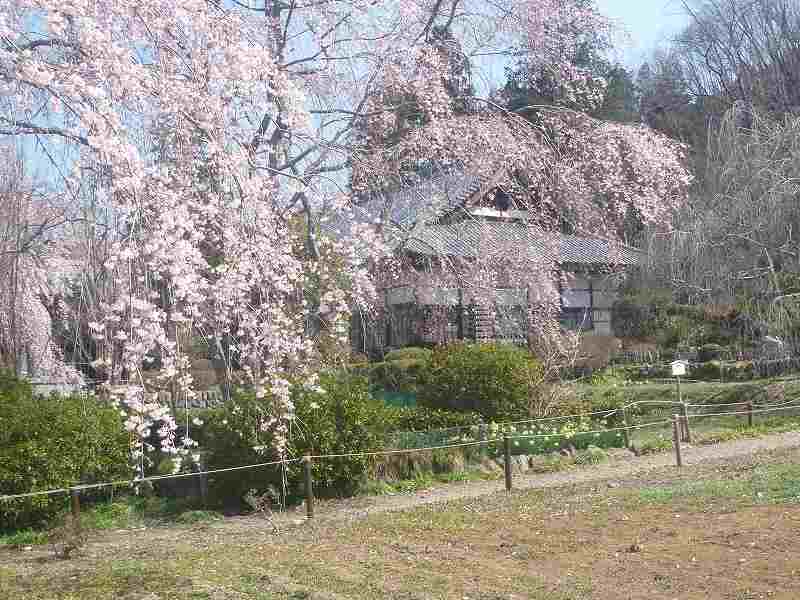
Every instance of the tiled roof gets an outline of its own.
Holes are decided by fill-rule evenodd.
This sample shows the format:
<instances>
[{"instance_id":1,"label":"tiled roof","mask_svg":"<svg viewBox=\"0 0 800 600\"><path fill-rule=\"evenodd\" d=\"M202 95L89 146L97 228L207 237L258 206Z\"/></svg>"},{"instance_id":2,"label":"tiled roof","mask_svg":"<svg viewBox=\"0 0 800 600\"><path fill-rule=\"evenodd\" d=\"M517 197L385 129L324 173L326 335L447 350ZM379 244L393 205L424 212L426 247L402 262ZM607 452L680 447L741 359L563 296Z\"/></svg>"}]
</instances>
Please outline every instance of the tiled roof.
<instances>
[{"instance_id":1,"label":"tiled roof","mask_svg":"<svg viewBox=\"0 0 800 600\"><path fill-rule=\"evenodd\" d=\"M376 193L368 200L359 204L359 208L372 219L376 219L399 226L410 226L421 220L427 221L448 212L461 205L480 189L482 181L479 177L457 171L435 176L412 187L405 187L398 190Z\"/></svg>"},{"instance_id":2,"label":"tiled roof","mask_svg":"<svg viewBox=\"0 0 800 600\"><path fill-rule=\"evenodd\" d=\"M548 233L529 225L520 219L486 219L463 212L458 222L440 223L437 219L464 205L487 181L483 178L455 170L428 179L416 185L389 192L380 192L355 206L352 217L357 221L385 224L384 233L396 248L431 256L475 257L495 253L507 253L522 257L526 252L533 259L544 257L561 263L630 265L638 263L643 253L637 249L597 238Z\"/></svg>"},{"instance_id":3,"label":"tiled roof","mask_svg":"<svg viewBox=\"0 0 800 600\"><path fill-rule=\"evenodd\" d=\"M633 248L600 239L549 233L520 221L499 221L468 218L457 223L424 225L416 229L401 246L406 250L420 254L434 256L450 256L464 258L472 258L479 256L512 254L521 258L527 253L531 260L554 260L561 263L588 264L609 264L626 265L638 263L643 253Z\"/></svg>"}]
</instances>

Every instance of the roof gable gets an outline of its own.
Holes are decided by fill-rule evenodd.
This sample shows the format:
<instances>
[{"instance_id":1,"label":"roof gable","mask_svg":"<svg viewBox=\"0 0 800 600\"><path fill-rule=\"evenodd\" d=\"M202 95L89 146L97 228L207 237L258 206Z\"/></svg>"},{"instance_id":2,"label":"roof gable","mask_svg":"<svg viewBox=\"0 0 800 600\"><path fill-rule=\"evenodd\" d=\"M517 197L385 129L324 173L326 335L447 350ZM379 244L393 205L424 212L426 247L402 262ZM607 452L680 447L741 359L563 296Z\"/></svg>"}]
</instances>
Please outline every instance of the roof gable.
<instances>
[{"instance_id":1,"label":"roof gable","mask_svg":"<svg viewBox=\"0 0 800 600\"><path fill-rule=\"evenodd\" d=\"M627 265L639 263L643 253L637 249L604 239L547 232L528 223L527 212L518 210L512 205L509 210L500 210L483 202L485 196L503 183L501 176L491 178L468 174L458 170L452 170L403 189L376 193L358 206L369 221L383 224L396 249L428 256L445 256L472 258L489 254L528 256L533 259L543 259L579 265Z\"/></svg>"}]
</instances>

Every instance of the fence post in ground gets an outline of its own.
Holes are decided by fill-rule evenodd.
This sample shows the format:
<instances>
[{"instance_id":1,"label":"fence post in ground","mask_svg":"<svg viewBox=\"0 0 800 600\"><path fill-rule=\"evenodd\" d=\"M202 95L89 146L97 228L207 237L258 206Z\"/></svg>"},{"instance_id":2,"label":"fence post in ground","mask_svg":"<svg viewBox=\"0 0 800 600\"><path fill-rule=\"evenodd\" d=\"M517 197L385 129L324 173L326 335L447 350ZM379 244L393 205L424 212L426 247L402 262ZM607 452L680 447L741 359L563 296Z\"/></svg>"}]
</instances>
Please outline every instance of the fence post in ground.
<instances>
[{"instance_id":1,"label":"fence post in ground","mask_svg":"<svg viewBox=\"0 0 800 600\"><path fill-rule=\"evenodd\" d=\"M511 456L511 439L507 432L504 436L504 459L505 481L505 487L508 492L512 489L512 479Z\"/></svg>"},{"instance_id":2,"label":"fence post in ground","mask_svg":"<svg viewBox=\"0 0 800 600\"><path fill-rule=\"evenodd\" d=\"M681 415L675 414L672 419L673 433L673 440L676 457L676 467L682 467L681 445L680 425Z\"/></svg>"},{"instance_id":3,"label":"fence post in ground","mask_svg":"<svg viewBox=\"0 0 800 600\"><path fill-rule=\"evenodd\" d=\"M628 428L629 426L627 410L624 406L622 409L623 425L623 436L624 446L627 450L631 447Z\"/></svg>"},{"instance_id":4,"label":"fence post in ground","mask_svg":"<svg viewBox=\"0 0 800 600\"><path fill-rule=\"evenodd\" d=\"M312 459L310 455L306 455L303 457L304 467L304 474L305 492L306 500L307 518L311 520L314 516L314 502L312 476Z\"/></svg>"},{"instance_id":5,"label":"fence post in ground","mask_svg":"<svg viewBox=\"0 0 800 600\"><path fill-rule=\"evenodd\" d=\"M691 443L691 435L689 423L688 412L688 406L685 402L681 404L682 421L683 429L683 442L687 443Z\"/></svg>"},{"instance_id":6,"label":"fence post in ground","mask_svg":"<svg viewBox=\"0 0 800 600\"><path fill-rule=\"evenodd\" d=\"M74 526L76 532L80 531L81 526L80 521L80 501L79 496L80 494L78 489L73 488L70 490L71 502L71 511L73 523L73 528Z\"/></svg>"},{"instance_id":7,"label":"fence post in ground","mask_svg":"<svg viewBox=\"0 0 800 600\"><path fill-rule=\"evenodd\" d=\"M479 437L478 441L482 442L486 441L488 437L487 432L487 427L485 423L480 423L478 430ZM481 456L488 456L488 445L482 443L479 447Z\"/></svg>"},{"instance_id":8,"label":"fence post in ground","mask_svg":"<svg viewBox=\"0 0 800 600\"><path fill-rule=\"evenodd\" d=\"M752 428L753 426L753 405L752 401L748 401L750 402L747 402L747 417L748 427Z\"/></svg>"}]
</instances>

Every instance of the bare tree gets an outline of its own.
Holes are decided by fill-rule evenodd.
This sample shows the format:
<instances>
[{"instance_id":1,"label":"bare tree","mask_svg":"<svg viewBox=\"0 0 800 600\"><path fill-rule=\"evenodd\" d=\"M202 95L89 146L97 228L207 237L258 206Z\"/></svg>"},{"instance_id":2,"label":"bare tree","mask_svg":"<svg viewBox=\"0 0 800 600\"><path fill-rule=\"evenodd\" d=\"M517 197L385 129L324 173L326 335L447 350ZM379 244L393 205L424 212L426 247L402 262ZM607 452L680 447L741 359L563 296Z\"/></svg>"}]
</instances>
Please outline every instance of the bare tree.
<instances>
[{"instance_id":1,"label":"bare tree","mask_svg":"<svg viewBox=\"0 0 800 600\"><path fill-rule=\"evenodd\" d=\"M717 133L710 139L705 176L680 220L677 230L667 235L651 236L650 275L660 282L672 286L684 301L737 304L757 320L767 322L774 333L791 337L798 321L793 302L800 294L800 243L797 238L800 225L800 205L797 200L800 188L800 119L793 117L773 120L761 113L737 106L726 114ZM741 123L752 123L749 128L742 127Z\"/></svg>"},{"instance_id":2,"label":"bare tree","mask_svg":"<svg viewBox=\"0 0 800 600\"><path fill-rule=\"evenodd\" d=\"M718 96L758 107L762 110L779 113L795 112L800 106L800 6L795 0L695 0L683 2L685 9L691 18L691 24L675 41L675 48L682 58L685 76L695 97Z\"/></svg>"}]
</instances>

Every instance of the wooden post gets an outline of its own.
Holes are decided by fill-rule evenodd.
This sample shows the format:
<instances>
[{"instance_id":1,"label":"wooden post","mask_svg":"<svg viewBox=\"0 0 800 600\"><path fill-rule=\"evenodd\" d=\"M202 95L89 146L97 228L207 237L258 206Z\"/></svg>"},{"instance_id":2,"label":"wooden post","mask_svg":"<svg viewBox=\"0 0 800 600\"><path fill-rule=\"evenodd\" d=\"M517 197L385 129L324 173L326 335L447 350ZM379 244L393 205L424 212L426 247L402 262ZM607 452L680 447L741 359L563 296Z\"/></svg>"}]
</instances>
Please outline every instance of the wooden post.
<instances>
[{"instance_id":1,"label":"wooden post","mask_svg":"<svg viewBox=\"0 0 800 600\"><path fill-rule=\"evenodd\" d=\"M747 404L747 417L748 427L752 428L753 426L753 405L752 401L748 401Z\"/></svg>"},{"instance_id":2,"label":"wooden post","mask_svg":"<svg viewBox=\"0 0 800 600\"><path fill-rule=\"evenodd\" d=\"M305 491L306 500L307 518L311 520L314 516L314 502L312 476L312 460L310 455L305 455L303 459L304 461L304 469Z\"/></svg>"},{"instance_id":3,"label":"wooden post","mask_svg":"<svg viewBox=\"0 0 800 600\"><path fill-rule=\"evenodd\" d=\"M683 432L683 442L687 443L691 443L691 435L689 423L688 412L688 407L686 403L682 403L681 405Z\"/></svg>"},{"instance_id":4,"label":"wooden post","mask_svg":"<svg viewBox=\"0 0 800 600\"><path fill-rule=\"evenodd\" d=\"M76 532L80 532L80 507L79 490L73 488L70 490L71 502L71 510L73 522L73 526Z\"/></svg>"},{"instance_id":5,"label":"wooden post","mask_svg":"<svg viewBox=\"0 0 800 600\"><path fill-rule=\"evenodd\" d=\"M512 481L511 458L511 440L509 434L504 434L504 451L505 465L504 463L505 471L505 486L507 491L512 490Z\"/></svg>"},{"instance_id":6,"label":"wooden post","mask_svg":"<svg viewBox=\"0 0 800 600\"><path fill-rule=\"evenodd\" d=\"M680 415L676 414L672 418L673 432L673 441L675 450L676 458L676 467L682 467L682 463L681 448L680 446L681 442L680 430L679 426L680 420Z\"/></svg>"},{"instance_id":7,"label":"wooden post","mask_svg":"<svg viewBox=\"0 0 800 600\"><path fill-rule=\"evenodd\" d=\"M488 436L487 431L487 427L485 423L480 423L478 431L479 441L484 442L487 440ZM480 444L480 456L488 456L488 444Z\"/></svg>"},{"instance_id":8,"label":"wooden post","mask_svg":"<svg viewBox=\"0 0 800 600\"><path fill-rule=\"evenodd\" d=\"M627 450L631 447L628 428L629 426L627 411L625 407L622 408L623 424L624 428L623 429L623 434L624 446Z\"/></svg>"}]
</instances>

